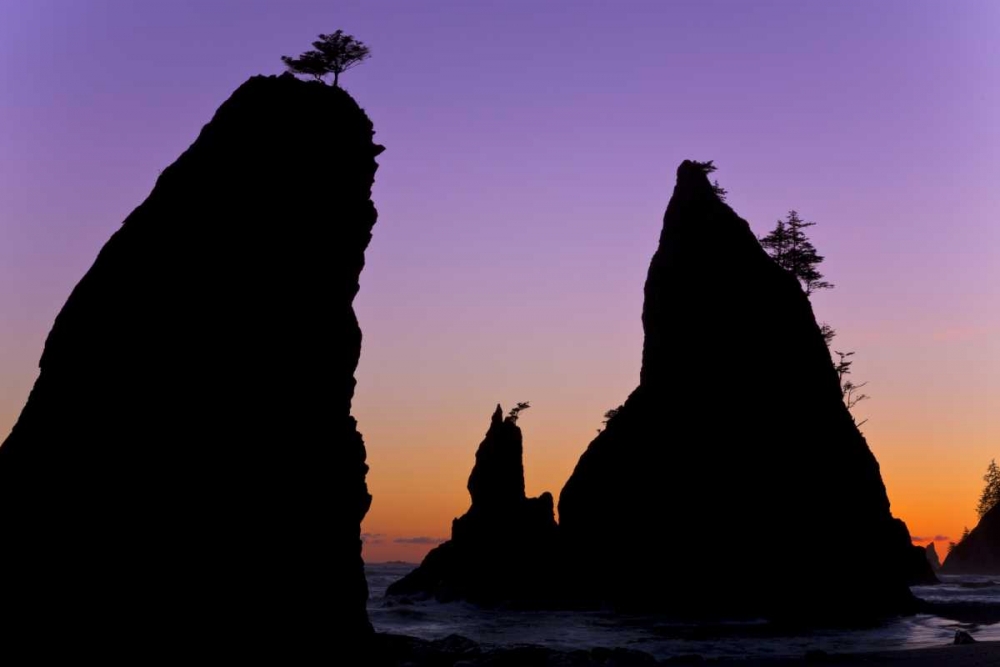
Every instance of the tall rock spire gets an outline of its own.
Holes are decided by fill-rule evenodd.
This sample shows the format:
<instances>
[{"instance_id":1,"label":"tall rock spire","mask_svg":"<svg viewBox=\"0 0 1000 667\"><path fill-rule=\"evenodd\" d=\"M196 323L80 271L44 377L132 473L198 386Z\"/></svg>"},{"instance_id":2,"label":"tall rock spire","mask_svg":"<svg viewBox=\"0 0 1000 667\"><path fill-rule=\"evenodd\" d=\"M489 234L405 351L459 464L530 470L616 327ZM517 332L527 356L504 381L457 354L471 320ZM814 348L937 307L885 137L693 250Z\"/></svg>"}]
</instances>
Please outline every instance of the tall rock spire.
<instances>
[{"instance_id":1,"label":"tall rock spire","mask_svg":"<svg viewBox=\"0 0 1000 667\"><path fill-rule=\"evenodd\" d=\"M842 401L837 375L809 302L795 278L776 265L761 248L748 224L716 196L701 165L687 160L678 169L676 186L666 211L659 246L649 267L642 318L645 334L639 386L585 452L559 498L560 525L567 553L580 554L579 588L592 584L600 601L622 606L704 614L794 615L803 613L847 617L912 609L913 599L907 586L916 555L905 530L890 514L889 503L876 461ZM864 545L871 558L845 563L836 544L846 538ZM636 587L632 574L637 569L650 579ZM663 541L685 545L675 550L661 549ZM772 549L757 548L765 540Z\"/></svg>"},{"instance_id":2,"label":"tall rock spire","mask_svg":"<svg viewBox=\"0 0 1000 667\"><path fill-rule=\"evenodd\" d=\"M476 453L476 462L469 479L468 488L472 501L467 513L453 521L452 539L432 550L418 568L388 588L389 595L429 594L443 600L460 599L489 604L513 601L522 604L542 604L553 601L554 584L557 578L557 535L551 494L546 492L537 498L526 498L524 487L522 432L513 416L505 418L498 404L487 432Z\"/></svg>"},{"instance_id":3,"label":"tall rock spire","mask_svg":"<svg viewBox=\"0 0 1000 667\"><path fill-rule=\"evenodd\" d=\"M223 104L192 146L161 174L152 192L108 241L59 314L46 343L37 382L12 433L0 449L0 586L5 614L74 646L96 644L103 657L128 641L185 651L193 645L265 655L268 647L315 656L328 655L331 631L352 641L368 632L359 523L369 506L364 445L350 412L362 337L352 306L376 214L370 196L379 152L369 118L345 91L285 76L250 78Z\"/></svg>"}]
</instances>

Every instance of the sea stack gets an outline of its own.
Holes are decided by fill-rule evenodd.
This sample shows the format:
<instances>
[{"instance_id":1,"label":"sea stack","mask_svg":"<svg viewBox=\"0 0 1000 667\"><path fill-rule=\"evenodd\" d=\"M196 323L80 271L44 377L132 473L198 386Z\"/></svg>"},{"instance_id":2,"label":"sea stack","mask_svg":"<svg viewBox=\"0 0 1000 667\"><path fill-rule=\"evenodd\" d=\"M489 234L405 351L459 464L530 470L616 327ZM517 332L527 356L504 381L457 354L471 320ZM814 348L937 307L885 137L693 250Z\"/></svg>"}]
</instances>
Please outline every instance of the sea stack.
<instances>
[{"instance_id":1,"label":"sea stack","mask_svg":"<svg viewBox=\"0 0 1000 667\"><path fill-rule=\"evenodd\" d=\"M350 412L362 337L352 306L377 213L370 198L379 153L370 119L346 91L287 75L250 78L223 104L192 145L160 175L151 194L110 238L59 314L45 344L37 382L12 433L0 449L0 528L5 612L64 639L63 632L79 633L90 643L114 648L127 641L179 650L195 645L265 655L267 647L329 658L331 636L353 642L369 633L359 525L369 506L364 445Z\"/></svg>"},{"instance_id":2,"label":"sea stack","mask_svg":"<svg viewBox=\"0 0 1000 667\"><path fill-rule=\"evenodd\" d=\"M567 552L576 556L575 587L599 603L686 616L743 616L780 618L851 619L912 610L915 602L908 588L915 554L929 567L903 524L893 519L877 462L842 400L838 377L808 299L796 279L765 254L746 221L716 195L700 163L682 162L646 282L642 319L645 335L639 386L583 454L559 499L560 528ZM865 546L866 559L844 560L839 544L845 539Z\"/></svg>"},{"instance_id":3,"label":"sea stack","mask_svg":"<svg viewBox=\"0 0 1000 667\"><path fill-rule=\"evenodd\" d=\"M933 572L940 571L941 565L935 546L934 542L930 542L925 548L926 558Z\"/></svg>"},{"instance_id":4,"label":"sea stack","mask_svg":"<svg viewBox=\"0 0 1000 667\"><path fill-rule=\"evenodd\" d=\"M488 605L512 602L521 605L541 605L550 602L555 578L557 528L555 523L552 496L547 491L537 498L526 498L524 481L522 433L513 416L504 417L499 404L492 416L490 426L476 454L476 462L467 483L472 503L467 513L453 521L452 539L433 549L418 568L390 587L387 592L391 595L427 594L442 600L462 599Z\"/></svg>"},{"instance_id":5,"label":"sea stack","mask_svg":"<svg viewBox=\"0 0 1000 667\"><path fill-rule=\"evenodd\" d=\"M950 574L1000 575L1000 504L996 504L985 514L975 528L951 550L941 568L941 574Z\"/></svg>"}]
</instances>

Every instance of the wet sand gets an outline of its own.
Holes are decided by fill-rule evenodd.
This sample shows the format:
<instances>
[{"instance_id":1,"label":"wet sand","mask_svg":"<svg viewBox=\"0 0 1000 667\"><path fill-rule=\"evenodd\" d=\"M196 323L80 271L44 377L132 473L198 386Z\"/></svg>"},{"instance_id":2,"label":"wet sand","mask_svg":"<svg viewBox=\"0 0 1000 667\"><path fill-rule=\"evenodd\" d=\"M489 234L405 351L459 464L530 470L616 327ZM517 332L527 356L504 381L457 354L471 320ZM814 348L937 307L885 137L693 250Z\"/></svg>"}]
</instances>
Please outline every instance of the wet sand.
<instances>
[{"instance_id":1,"label":"wet sand","mask_svg":"<svg viewBox=\"0 0 1000 667\"><path fill-rule=\"evenodd\" d=\"M835 665L839 667L850 667L856 665L873 666L880 665L904 667L1000 667L1000 642L981 642L975 644L959 646L955 645L936 648L876 652L852 655L820 655L794 659L703 661L689 663L707 665L751 667L788 667L800 665ZM684 664L679 661L667 661L659 664Z\"/></svg>"},{"instance_id":2,"label":"wet sand","mask_svg":"<svg viewBox=\"0 0 1000 667\"><path fill-rule=\"evenodd\" d=\"M566 652L528 646L500 649L484 650L469 640L455 636L432 642L396 635L378 634L369 665L376 667L637 667L697 665L708 667L788 667L832 665L839 667L867 666L906 667L1000 667L1000 642L980 642L968 645L948 645L932 648L850 654L830 654L819 652L799 657L758 659L704 659L697 655L683 656L657 661L647 654L636 651L600 649Z\"/></svg>"}]
</instances>

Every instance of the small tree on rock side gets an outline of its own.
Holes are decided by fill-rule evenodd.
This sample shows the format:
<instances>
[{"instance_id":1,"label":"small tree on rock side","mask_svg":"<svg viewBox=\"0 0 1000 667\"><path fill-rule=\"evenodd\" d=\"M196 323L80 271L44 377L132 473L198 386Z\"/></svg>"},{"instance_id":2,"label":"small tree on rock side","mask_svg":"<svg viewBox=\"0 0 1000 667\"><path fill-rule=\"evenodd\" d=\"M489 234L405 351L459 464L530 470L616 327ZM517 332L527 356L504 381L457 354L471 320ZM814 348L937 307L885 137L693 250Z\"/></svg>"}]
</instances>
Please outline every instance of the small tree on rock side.
<instances>
[{"instance_id":1,"label":"small tree on rock side","mask_svg":"<svg viewBox=\"0 0 1000 667\"><path fill-rule=\"evenodd\" d=\"M835 351L839 358L834 366L841 384L842 394L844 402L849 411L850 411L860 402L869 398L868 395L861 392L862 388L867 385L867 382L855 383L849 377L853 360L849 358L854 355L854 351L848 352ZM868 420L866 419L857 424L858 428Z\"/></svg>"},{"instance_id":2,"label":"small tree on rock side","mask_svg":"<svg viewBox=\"0 0 1000 667\"><path fill-rule=\"evenodd\" d=\"M509 412L506 419L512 424L516 424L521 412L526 409L531 408L529 402L518 402Z\"/></svg>"},{"instance_id":3,"label":"small tree on rock side","mask_svg":"<svg viewBox=\"0 0 1000 667\"><path fill-rule=\"evenodd\" d=\"M822 279L823 275L818 271L818 265L824 261L824 257L818 254L816 250L804 231L817 223L804 221L794 209L788 213L787 220L778 220L776 228L760 239L760 243L774 260L798 279L807 296L820 289L830 289L834 285Z\"/></svg>"},{"instance_id":4,"label":"small tree on rock side","mask_svg":"<svg viewBox=\"0 0 1000 667\"><path fill-rule=\"evenodd\" d=\"M798 280L807 296L820 289L830 289L835 286L824 279L817 266L824 261L804 231L817 223L804 221L795 210L790 210L785 220L778 220L775 228L759 239L760 244L774 261ZM860 402L870 397L860 391L868 382L855 383L850 377L854 351L844 352L833 350L839 360L834 364L841 386L843 402L850 411ZM822 323L820 327L821 335L829 349L837 332L828 323ZM857 423L859 427L868 420Z\"/></svg>"},{"instance_id":5,"label":"small tree on rock side","mask_svg":"<svg viewBox=\"0 0 1000 667\"><path fill-rule=\"evenodd\" d=\"M977 507L977 513L980 519L1000 502L1000 467L997 466L996 461L992 459L983 478L986 483Z\"/></svg>"},{"instance_id":6,"label":"small tree on rock side","mask_svg":"<svg viewBox=\"0 0 1000 667\"><path fill-rule=\"evenodd\" d=\"M700 168L707 176L717 170L713 160L710 160L706 162L692 161L694 165ZM715 180L712 184L713 191L721 201L725 202L728 191L719 184L718 180Z\"/></svg>"},{"instance_id":7,"label":"small tree on rock side","mask_svg":"<svg viewBox=\"0 0 1000 667\"><path fill-rule=\"evenodd\" d=\"M624 406L623 404L609 410L604 413L604 418L602 422L606 427L611 420L615 418L620 412ZM602 432L603 429L599 428L597 430L598 433Z\"/></svg>"},{"instance_id":8,"label":"small tree on rock side","mask_svg":"<svg viewBox=\"0 0 1000 667\"><path fill-rule=\"evenodd\" d=\"M329 72L334 74L333 87L339 87L339 74L358 65L370 56L369 48L363 43L350 35L344 34L342 30L338 30L331 34L320 34L318 40L312 43L314 49L303 53L297 58L282 55L281 60L292 73L310 76L322 81Z\"/></svg>"}]
</instances>

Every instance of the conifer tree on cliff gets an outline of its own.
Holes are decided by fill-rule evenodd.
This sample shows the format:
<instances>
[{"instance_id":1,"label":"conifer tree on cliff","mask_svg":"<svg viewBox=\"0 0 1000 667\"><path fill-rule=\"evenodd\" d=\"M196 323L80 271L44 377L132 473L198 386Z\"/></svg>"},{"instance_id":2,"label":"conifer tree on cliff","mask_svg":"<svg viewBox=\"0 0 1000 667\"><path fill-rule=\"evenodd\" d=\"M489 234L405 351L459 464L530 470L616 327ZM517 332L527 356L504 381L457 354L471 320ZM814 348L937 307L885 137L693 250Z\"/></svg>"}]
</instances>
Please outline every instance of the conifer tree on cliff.
<instances>
[{"instance_id":1,"label":"conifer tree on cliff","mask_svg":"<svg viewBox=\"0 0 1000 667\"><path fill-rule=\"evenodd\" d=\"M817 266L824 261L804 231L817 223L804 221L795 210L790 210L785 220L778 220L775 228L759 239L761 245L778 265L791 273L800 283L807 296L820 289L830 289L835 286L824 279ZM870 397L860 391L868 382L856 383L850 378L853 351L846 352L834 351L839 358L834 366L840 380L844 403L850 411L859 403ZM829 324L823 323L820 328L825 342L829 348L837 332ZM867 419L858 423L859 428Z\"/></svg>"},{"instance_id":2,"label":"conifer tree on cliff","mask_svg":"<svg viewBox=\"0 0 1000 667\"><path fill-rule=\"evenodd\" d=\"M342 30L338 30L331 34L320 34L318 40L312 43L314 49L303 53L297 58L282 55L281 60L292 73L310 76L322 81L327 74L333 73L334 77L333 84L335 88L339 87L339 74L358 65L370 56L369 48L351 35L344 34Z\"/></svg>"},{"instance_id":3,"label":"conifer tree on cliff","mask_svg":"<svg viewBox=\"0 0 1000 667\"><path fill-rule=\"evenodd\" d=\"M804 221L794 209L788 212L787 220L779 220L775 229L759 240L761 244L778 264L793 274L800 282L807 296L820 289L830 289L834 285L824 280L817 267L825 260L817 251L804 231L817 223Z\"/></svg>"},{"instance_id":4,"label":"conifer tree on cliff","mask_svg":"<svg viewBox=\"0 0 1000 667\"><path fill-rule=\"evenodd\" d=\"M1000 504L1000 467L997 466L995 460L991 460L986 473L983 478L986 483L977 507L977 514L981 520L995 505Z\"/></svg>"},{"instance_id":5,"label":"conifer tree on cliff","mask_svg":"<svg viewBox=\"0 0 1000 667\"><path fill-rule=\"evenodd\" d=\"M716 171L717 168L714 164L714 160L710 160L705 162L692 161L695 165L702 169L705 174L708 175ZM713 190L720 200L721 201L725 202L728 191L719 184L718 180L715 180L712 185Z\"/></svg>"}]
</instances>

